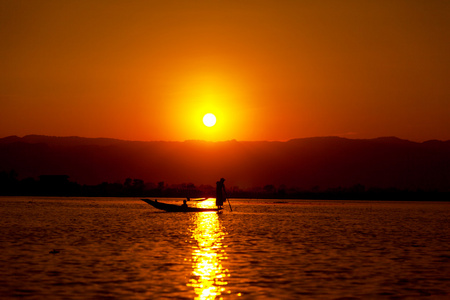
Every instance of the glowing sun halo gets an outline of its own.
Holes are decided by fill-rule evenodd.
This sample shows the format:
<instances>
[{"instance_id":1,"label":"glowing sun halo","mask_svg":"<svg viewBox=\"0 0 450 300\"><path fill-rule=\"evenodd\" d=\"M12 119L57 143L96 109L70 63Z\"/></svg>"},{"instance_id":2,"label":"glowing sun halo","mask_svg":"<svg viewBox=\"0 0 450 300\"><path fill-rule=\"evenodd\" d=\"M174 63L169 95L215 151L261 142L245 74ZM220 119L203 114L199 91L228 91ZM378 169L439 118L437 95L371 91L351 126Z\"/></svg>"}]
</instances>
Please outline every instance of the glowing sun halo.
<instances>
[{"instance_id":1,"label":"glowing sun halo","mask_svg":"<svg viewBox=\"0 0 450 300\"><path fill-rule=\"evenodd\" d=\"M214 126L216 122L216 118L213 114L209 113L207 113L203 118L203 122L205 126L210 127Z\"/></svg>"}]
</instances>

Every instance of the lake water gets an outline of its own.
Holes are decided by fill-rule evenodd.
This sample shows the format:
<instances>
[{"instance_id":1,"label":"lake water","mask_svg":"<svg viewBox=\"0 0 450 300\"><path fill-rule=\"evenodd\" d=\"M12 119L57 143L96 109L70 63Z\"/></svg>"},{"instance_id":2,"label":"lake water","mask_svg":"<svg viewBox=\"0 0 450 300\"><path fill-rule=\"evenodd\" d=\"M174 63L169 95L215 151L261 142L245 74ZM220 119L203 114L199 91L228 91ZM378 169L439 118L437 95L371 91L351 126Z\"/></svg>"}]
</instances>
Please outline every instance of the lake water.
<instances>
[{"instance_id":1,"label":"lake water","mask_svg":"<svg viewBox=\"0 0 450 300\"><path fill-rule=\"evenodd\" d=\"M168 213L159 211L136 198L59 198L1 197L0 202L0 298L51 299L294 299L302 298L345 299L413 299L417 298L448 299L450 295L450 203L280 200L232 200L233 213L228 209L222 213ZM171 203L181 203L181 199L159 199ZM209 200L198 205L207 206L213 204Z\"/></svg>"}]
</instances>

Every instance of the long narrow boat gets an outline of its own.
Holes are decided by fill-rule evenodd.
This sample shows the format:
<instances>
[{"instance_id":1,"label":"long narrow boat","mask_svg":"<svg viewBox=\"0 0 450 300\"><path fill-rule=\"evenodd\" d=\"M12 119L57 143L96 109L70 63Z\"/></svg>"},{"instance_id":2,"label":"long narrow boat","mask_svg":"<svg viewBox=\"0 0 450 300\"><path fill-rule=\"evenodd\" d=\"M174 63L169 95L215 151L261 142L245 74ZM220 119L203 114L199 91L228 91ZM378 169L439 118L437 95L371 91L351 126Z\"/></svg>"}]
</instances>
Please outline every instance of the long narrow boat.
<instances>
[{"instance_id":1,"label":"long narrow boat","mask_svg":"<svg viewBox=\"0 0 450 300\"><path fill-rule=\"evenodd\" d=\"M215 211L219 211L219 209L213 208L206 208L186 207L180 206L178 205L170 204L159 202L155 200L145 199L140 199L158 209L163 210L167 212L204 212Z\"/></svg>"}]
</instances>

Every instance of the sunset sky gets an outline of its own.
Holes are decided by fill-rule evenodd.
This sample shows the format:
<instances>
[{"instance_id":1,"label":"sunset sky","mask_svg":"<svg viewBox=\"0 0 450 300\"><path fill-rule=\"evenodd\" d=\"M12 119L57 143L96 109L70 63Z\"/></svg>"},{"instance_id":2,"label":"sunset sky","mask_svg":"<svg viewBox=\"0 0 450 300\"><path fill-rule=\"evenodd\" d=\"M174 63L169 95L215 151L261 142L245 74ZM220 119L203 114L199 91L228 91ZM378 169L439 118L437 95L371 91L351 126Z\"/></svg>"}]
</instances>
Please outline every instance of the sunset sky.
<instances>
[{"instance_id":1,"label":"sunset sky","mask_svg":"<svg viewBox=\"0 0 450 300\"><path fill-rule=\"evenodd\" d=\"M253 1L249 0L229 1L99 1L95 0L41 1L0 0L0 136L36 134L63 136L103 137L142 141L226 140L280 140L316 136L339 136L351 138L366 138L393 136L418 141L433 139L450 140L450 1L389 0L367 1ZM202 119L206 113L214 113L218 122L212 127L203 126Z\"/></svg>"}]
</instances>

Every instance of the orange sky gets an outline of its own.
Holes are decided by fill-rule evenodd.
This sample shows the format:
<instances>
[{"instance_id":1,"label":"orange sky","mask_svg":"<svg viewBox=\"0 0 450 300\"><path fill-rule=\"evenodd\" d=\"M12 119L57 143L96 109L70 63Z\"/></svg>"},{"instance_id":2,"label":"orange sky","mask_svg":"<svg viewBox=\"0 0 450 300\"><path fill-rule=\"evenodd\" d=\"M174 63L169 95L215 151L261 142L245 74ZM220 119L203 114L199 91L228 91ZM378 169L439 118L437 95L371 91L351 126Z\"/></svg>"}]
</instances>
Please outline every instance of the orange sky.
<instances>
[{"instance_id":1,"label":"orange sky","mask_svg":"<svg viewBox=\"0 0 450 300\"><path fill-rule=\"evenodd\" d=\"M213 140L284 140L303 137L335 135L352 138L366 138L392 136L418 141L433 139L450 140L450 1L308 1L170 1L74 1L41 1L0 0L0 136L35 134L63 136L105 137L132 140L157 140L180 141L192 139ZM217 116L217 124L209 129L202 124L202 116L211 112Z\"/></svg>"}]
</instances>

